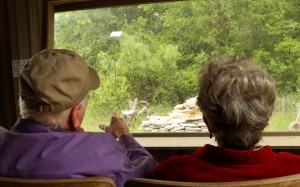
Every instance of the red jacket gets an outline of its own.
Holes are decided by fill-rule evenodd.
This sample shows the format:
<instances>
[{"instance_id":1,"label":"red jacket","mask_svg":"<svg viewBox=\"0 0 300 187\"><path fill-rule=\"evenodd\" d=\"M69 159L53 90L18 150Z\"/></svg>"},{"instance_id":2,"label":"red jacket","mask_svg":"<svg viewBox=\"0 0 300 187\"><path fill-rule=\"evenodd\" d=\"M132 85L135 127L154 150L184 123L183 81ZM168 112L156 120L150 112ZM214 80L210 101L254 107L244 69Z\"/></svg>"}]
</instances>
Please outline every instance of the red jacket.
<instances>
[{"instance_id":1,"label":"red jacket","mask_svg":"<svg viewBox=\"0 0 300 187\"><path fill-rule=\"evenodd\" d=\"M154 171L153 178L158 179L175 181L206 182L216 182L237 181L241 181L259 179L270 178L289 175L292 174L300 173L300 156L284 152L277 153L273 152L270 146L265 146L258 150L254 151L245 150L241 151L217 147L210 145L206 145L202 148L200 148L191 155L175 156L168 159L159 164Z\"/></svg>"}]
</instances>

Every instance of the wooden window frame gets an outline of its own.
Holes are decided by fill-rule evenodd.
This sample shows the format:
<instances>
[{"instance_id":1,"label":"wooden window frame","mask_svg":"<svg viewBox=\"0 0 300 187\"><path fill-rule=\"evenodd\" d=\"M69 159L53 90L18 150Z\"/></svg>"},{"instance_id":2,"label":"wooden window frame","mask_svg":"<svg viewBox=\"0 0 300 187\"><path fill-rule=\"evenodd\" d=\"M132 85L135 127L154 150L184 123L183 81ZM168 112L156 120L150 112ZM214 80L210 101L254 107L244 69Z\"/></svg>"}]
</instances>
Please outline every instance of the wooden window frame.
<instances>
[{"instance_id":1,"label":"wooden window frame","mask_svg":"<svg viewBox=\"0 0 300 187\"><path fill-rule=\"evenodd\" d=\"M108 1L96 0L44 0L44 7L45 13L44 20L46 32L44 39L45 48L54 48L54 14L58 12L77 10L109 7L151 3L157 3L177 1L179 0L112 0ZM216 145L214 138L210 139L209 137L209 133L205 132L199 133L133 133L138 142L143 146L147 148L160 149L179 149L194 149L202 146L208 144ZM262 135L261 145L270 145L274 149L295 149L300 150L300 132L263 132Z\"/></svg>"}]
</instances>

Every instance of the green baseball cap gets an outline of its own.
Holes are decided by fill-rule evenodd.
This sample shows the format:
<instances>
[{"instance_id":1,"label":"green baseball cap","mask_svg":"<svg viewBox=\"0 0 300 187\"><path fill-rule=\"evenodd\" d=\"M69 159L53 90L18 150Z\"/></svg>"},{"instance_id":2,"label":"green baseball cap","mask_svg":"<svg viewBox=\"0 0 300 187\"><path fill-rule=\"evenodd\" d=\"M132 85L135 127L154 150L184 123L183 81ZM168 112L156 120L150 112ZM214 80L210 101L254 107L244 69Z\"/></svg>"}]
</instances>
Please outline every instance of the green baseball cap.
<instances>
[{"instance_id":1,"label":"green baseball cap","mask_svg":"<svg viewBox=\"0 0 300 187\"><path fill-rule=\"evenodd\" d=\"M28 103L28 108L48 112L59 112L73 107L84 99L90 90L94 90L98 88L100 84L100 80L98 74L94 69L87 65L83 58L73 51L62 49L46 49L36 54L24 65L21 71L19 82L20 95L25 102Z\"/></svg>"}]
</instances>

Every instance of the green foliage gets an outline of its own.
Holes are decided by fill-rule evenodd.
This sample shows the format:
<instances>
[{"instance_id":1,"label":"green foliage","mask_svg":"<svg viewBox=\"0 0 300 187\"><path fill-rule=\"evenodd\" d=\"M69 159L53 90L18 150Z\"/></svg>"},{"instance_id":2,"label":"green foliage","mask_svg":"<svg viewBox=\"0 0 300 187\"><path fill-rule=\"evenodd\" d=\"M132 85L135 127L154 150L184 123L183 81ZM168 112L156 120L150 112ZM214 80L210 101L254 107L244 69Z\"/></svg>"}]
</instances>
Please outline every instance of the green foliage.
<instances>
[{"instance_id":1,"label":"green foliage","mask_svg":"<svg viewBox=\"0 0 300 187\"><path fill-rule=\"evenodd\" d=\"M130 96L127 91L127 81L125 77L123 77L119 76L115 77L113 72L104 78L103 80L102 78L101 84L101 88L100 88L94 92L93 93L93 101L97 103L92 107L98 111L99 111L103 112L107 110L112 111L116 111L116 112L123 108L128 104L124 103L130 98Z\"/></svg>"},{"instance_id":2,"label":"green foliage","mask_svg":"<svg viewBox=\"0 0 300 187\"><path fill-rule=\"evenodd\" d=\"M92 66L97 70L101 80L101 87L90 95L91 100L89 104L91 111L88 115L93 116L99 120L99 116L108 115L113 111L119 111L127 108L127 101L131 99L146 100L152 105L173 106L184 101L188 98L197 95L197 78L199 70L209 57L223 52L244 55L254 59L267 69L275 79L279 98L285 98L288 94L293 95L295 102L299 102L300 94L300 16L299 1L295 0L284 1L280 0L216 0L206 1L193 0L165 3L160 3L112 8L95 9L84 11L57 13L55 17L55 48L67 48L78 52ZM112 31L123 31L123 35L117 39L108 38ZM284 107L279 106L275 113L280 115L286 112ZM297 105L291 109L297 111Z\"/></svg>"},{"instance_id":3,"label":"green foliage","mask_svg":"<svg viewBox=\"0 0 300 187\"><path fill-rule=\"evenodd\" d=\"M299 93L299 87L300 81L299 83L300 71L300 41L298 40L293 39L289 38L284 38L282 42L278 43L275 47L274 51L278 54L280 54L281 55L276 55L269 65L269 69L277 81L277 85L279 89L279 93L281 94L294 93Z\"/></svg>"},{"instance_id":4,"label":"green foliage","mask_svg":"<svg viewBox=\"0 0 300 187\"><path fill-rule=\"evenodd\" d=\"M122 50L118 56L118 63L120 63L121 70L120 74L126 77L130 86L128 90L132 98L138 98L142 100L146 100L152 103L156 103L167 102L176 103L177 101L176 92L177 94L176 84L177 72L178 70L176 62L180 58L180 54L177 49L177 47L171 44L165 45L161 44L155 47L149 46L133 36L126 35L120 42L120 47Z\"/></svg>"}]
</instances>

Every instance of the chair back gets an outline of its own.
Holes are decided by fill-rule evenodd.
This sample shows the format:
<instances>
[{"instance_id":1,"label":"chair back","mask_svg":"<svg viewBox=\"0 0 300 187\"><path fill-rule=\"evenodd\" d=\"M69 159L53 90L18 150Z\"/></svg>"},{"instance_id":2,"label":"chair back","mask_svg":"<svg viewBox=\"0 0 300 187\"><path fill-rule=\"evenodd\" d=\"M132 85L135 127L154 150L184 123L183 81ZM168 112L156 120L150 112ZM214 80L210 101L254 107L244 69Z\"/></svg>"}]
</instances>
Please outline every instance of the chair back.
<instances>
[{"instance_id":1,"label":"chair back","mask_svg":"<svg viewBox=\"0 0 300 187\"><path fill-rule=\"evenodd\" d=\"M114 181L110 178L104 177L96 177L78 178L58 179L28 179L14 178L0 177L0 187L116 187L116 185Z\"/></svg>"},{"instance_id":2,"label":"chair back","mask_svg":"<svg viewBox=\"0 0 300 187\"><path fill-rule=\"evenodd\" d=\"M137 178L131 179L126 182L124 187L300 187L300 174L294 174L296 175L292 175L275 178L264 179L248 181L232 182L185 182L169 181L150 179L141 178Z\"/></svg>"}]
</instances>

